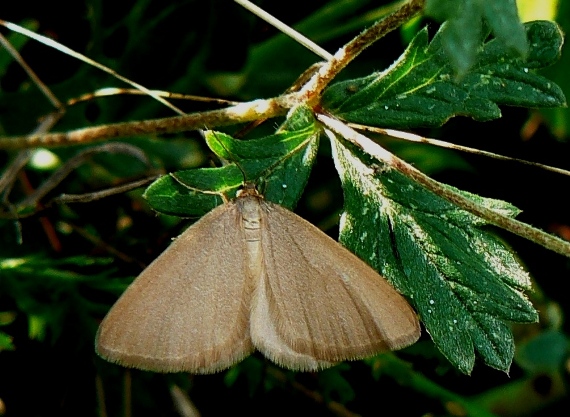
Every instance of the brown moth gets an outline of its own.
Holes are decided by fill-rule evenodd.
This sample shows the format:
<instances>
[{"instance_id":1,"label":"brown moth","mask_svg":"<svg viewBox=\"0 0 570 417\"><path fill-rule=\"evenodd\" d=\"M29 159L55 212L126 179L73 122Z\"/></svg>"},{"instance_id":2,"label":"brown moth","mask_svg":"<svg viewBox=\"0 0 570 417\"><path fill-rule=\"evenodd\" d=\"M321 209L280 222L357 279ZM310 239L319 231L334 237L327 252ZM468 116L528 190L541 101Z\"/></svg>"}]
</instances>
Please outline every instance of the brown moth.
<instances>
[{"instance_id":1,"label":"brown moth","mask_svg":"<svg viewBox=\"0 0 570 417\"><path fill-rule=\"evenodd\" d=\"M160 372L214 373L229 367L251 354L256 349L277 364L293 370L312 371L332 366L336 362L368 357L384 351L399 349L414 343L421 333L417 316L406 300L382 277L363 261L311 224L287 209L263 199L252 186L246 186L233 201L215 208L180 235L163 253L140 274L111 309L101 324L96 339L96 351L105 359L125 366Z\"/></svg>"}]
</instances>

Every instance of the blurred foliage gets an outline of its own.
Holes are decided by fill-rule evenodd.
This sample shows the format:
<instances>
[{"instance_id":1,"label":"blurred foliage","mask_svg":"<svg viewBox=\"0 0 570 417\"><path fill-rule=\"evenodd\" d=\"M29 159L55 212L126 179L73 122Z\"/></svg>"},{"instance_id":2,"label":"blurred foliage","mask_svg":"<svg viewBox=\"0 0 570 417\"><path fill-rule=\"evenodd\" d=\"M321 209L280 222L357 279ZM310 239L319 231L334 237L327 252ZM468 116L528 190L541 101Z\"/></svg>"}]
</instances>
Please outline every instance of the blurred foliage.
<instances>
[{"instance_id":1,"label":"blurred foliage","mask_svg":"<svg viewBox=\"0 0 570 417\"><path fill-rule=\"evenodd\" d=\"M568 326L563 319L570 308L565 282L570 273L570 261L521 239L496 231L515 250L535 281L531 299L540 316L540 324L512 326L517 353L509 375L478 364L469 378L454 369L424 333L420 342L404 351L341 365L319 373L298 374L278 369L257 354L218 376L160 375L125 369L103 362L94 354L93 341L98 322L125 287L187 225L178 218L154 215L138 190L83 204L55 205L22 221L0 220L0 398L7 416L128 415L124 403L128 397L132 415L180 415L171 397L172 386L181 387L204 417L230 411L255 415L304 413L314 415L375 415L396 409L400 415L555 415L560 407L568 409ZM318 58L230 1L87 0L61 1L56 8L48 2L14 2L0 16L53 38L149 88L237 100L277 96ZM519 219L570 239L570 203L563 198L569 179L527 167L381 137L381 144L438 180L481 195L510 202L524 211ZM556 109L548 125L528 109L501 107L502 118L484 124L458 116L440 128L424 129L417 133L464 145L569 169L568 118ZM397 5L386 1L319 1L309 2L258 2L264 9L291 25L297 22L304 33L332 52ZM118 80L34 41L1 30L62 102L105 87L124 87ZM30 133L53 108L17 64L0 49L0 136ZM148 97L119 95L85 101L70 107L54 130L64 131L98 124L170 116L171 112ZM77 194L100 190L149 173L149 165L127 153L98 153L90 157L41 201L62 193ZM295 211L334 235L343 198L328 144L322 141L311 176ZM218 164L197 132L124 139L143 150L154 170L168 172ZM390 66L402 53L415 32L425 26L433 37L439 24L423 17L372 46L341 74L338 80L360 78ZM9 201L20 201L48 180L56 168L81 151L80 146L50 149L51 163L43 166L37 157L18 173ZM542 74L566 87L569 64L563 51L562 59ZM214 104L175 102L186 112L216 108ZM255 138L274 134L274 121L255 129ZM1 172L14 157L16 152L0 152ZM566 15L558 14L564 28Z\"/></svg>"}]
</instances>

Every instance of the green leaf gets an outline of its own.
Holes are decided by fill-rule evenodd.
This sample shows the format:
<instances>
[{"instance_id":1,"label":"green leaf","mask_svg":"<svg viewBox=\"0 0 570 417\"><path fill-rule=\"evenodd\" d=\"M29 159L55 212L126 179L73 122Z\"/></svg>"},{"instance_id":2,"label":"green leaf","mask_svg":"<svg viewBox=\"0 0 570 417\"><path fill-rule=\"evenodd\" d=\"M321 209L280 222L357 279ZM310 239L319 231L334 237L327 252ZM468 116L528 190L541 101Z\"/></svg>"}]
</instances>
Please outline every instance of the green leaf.
<instances>
[{"instance_id":1,"label":"green leaf","mask_svg":"<svg viewBox=\"0 0 570 417\"><path fill-rule=\"evenodd\" d=\"M102 313L109 307L88 300L85 294L91 294L94 289L109 292L108 287L113 280L109 280L109 265L113 259L105 258L92 258L85 256L76 256L58 259L51 259L39 254L38 255L16 258L7 258L0 260L0 294L8 294L18 308L26 317L28 322L28 335L31 339L44 340L48 337L54 343L61 335L66 323L74 323L83 331L76 336L83 342L92 338L96 323L92 316L93 312Z\"/></svg>"},{"instance_id":2,"label":"green leaf","mask_svg":"<svg viewBox=\"0 0 570 417\"><path fill-rule=\"evenodd\" d=\"M565 96L556 84L530 71L550 65L558 59L562 43L562 36L559 28L554 22L530 22L525 26L531 48L527 58L524 62L495 39L486 43L471 71L458 82L453 80L453 71L446 57L442 44L442 28L429 45L427 29L419 32L400 59L386 71L361 78L337 83L326 90L323 96L322 104L329 112L346 121L382 127L407 128L422 126L439 126L453 116L464 115L479 121L487 121L501 117L500 104L531 107L553 107L565 105Z\"/></svg>"},{"instance_id":3,"label":"green leaf","mask_svg":"<svg viewBox=\"0 0 570 417\"><path fill-rule=\"evenodd\" d=\"M344 213L341 220L340 237L341 242L375 268L411 301L436 345L452 364L465 373L470 373L474 365L476 351L489 366L508 371L515 350L512 335L506 322L533 322L537 320L537 313L522 291L530 289L530 279L511 251L490 232L482 228L485 224L483 220L457 207L422 187L395 170L373 165L367 156L359 151L348 147L341 140L332 140L333 153L337 169L341 177L345 199ZM508 215L516 215L519 211L510 204L463 193L478 203Z\"/></svg>"},{"instance_id":4,"label":"green leaf","mask_svg":"<svg viewBox=\"0 0 570 417\"><path fill-rule=\"evenodd\" d=\"M483 27L484 23L490 27L494 35L505 49L510 49L523 58L528 54L529 46L523 26L519 19L515 0L496 0L490 1L468 0L456 0L451 2L447 0L427 0L425 14L441 21L448 21L442 31L442 44L454 70L461 76L467 73L470 68L474 63L483 39Z\"/></svg>"},{"instance_id":5,"label":"green leaf","mask_svg":"<svg viewBox=\"0 0 570 417\"><path fill-rule=\"evenodd\" d=\"M242 173L236 165L229 165L219 168L205 168L179 171L175 173L161 177L152 183L146 190L143 196L154 210L166 214L185 217L200 216L211 210L223 202L221 194L235 192L241 183Z\"/></svg>"},{"instance_id":6,"label":"green leaf","mask_svg":"<svg viewBox=\"0 0 570 417\"><path fill-rule=\"evenodd\" d=\"M264 362L254 356L250 356L240 362L228 370L224 376L224 383L228 386L233 386L239 378L243 376L246 380L247 385L250 397L254 395L254 394L260 387L263 382L263 375L265 371Z\"/></svg>"},{"instance_id":7,"label":"green leaf","mask_svg":"<svg viewBox=\"0 0 570 417\"><path fill-rule=\"evenodd\" d=\"M203 214L221 203L223 194L228 198L233 198L236 192L243 184L244 180L257 182L266 199L290 208L295 206L306 184L317 151L319 130L309 109L301 107L292 111L286 121L274 135L252 140L237 140L224 133L210 131L206 133L206 141L211 150L221 159L231 161L229 165L219 168L207 168L179 171L167 176L162 177L148 187L144 196L153 208L161 213L183 216L194 216Z\"/></svg>"},{"instance_id":8,"label":"green leaf","mask_svg":"<svg viewBox=\"0 0 570 417\"><path fill-rule=\"evenodd\" d=\"M570 108L566 107L564 108L546 109L542 109L541 112L549 126L553 134L559 139L566 139L570 132ZM570 91L570 77L568 77L568 68L570 68L570 54L567 52L561 55L561 59L554 65L541 72L545 76L559 85L567 95ZM570 29L570 2L566 1L560 1L557 5L558 9L556 19L561 28L564 33L569 33Z\"/></svg>"},{"instance_id":9,"label":"green leaf","mask_svg":"<svg viewBox=\"0 0 570 417\"><path fill-rule=\"evenodd\" d=\"M355 392L351 385L342 374L343 371L347 371L351 368L346 364L340 364L336 366L319 372L318 376L320 389L318 390L323 393L323 395L327 402L336 400L342 404L345 404L355 399Z\"/></svg>"},{"instance_id":10,"label":"green leaf","mask_svg":"<svg viewBox=\"0 0 570 417\"><path fill-rule=\"evenodd\" d=\"M533 373L542 373L555 372L564 368L570 349L570 341L566 335L559 331L551 330L540 334L518 347L515 359L518 365L524 369Z\"/></svg>"}]
</instances>

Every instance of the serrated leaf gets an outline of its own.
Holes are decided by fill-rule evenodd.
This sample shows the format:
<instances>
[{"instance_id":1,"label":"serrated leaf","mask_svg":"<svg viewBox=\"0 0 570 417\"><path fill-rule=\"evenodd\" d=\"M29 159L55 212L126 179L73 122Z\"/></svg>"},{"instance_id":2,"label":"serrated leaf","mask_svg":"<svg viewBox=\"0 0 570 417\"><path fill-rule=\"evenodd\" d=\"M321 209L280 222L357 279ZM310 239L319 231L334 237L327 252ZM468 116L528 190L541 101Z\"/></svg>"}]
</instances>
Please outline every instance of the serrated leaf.
<instances>
[{"instance_id":1,"label":"serrated leaf","mask_svg":"<svg viewBox=\"0 0 570 417\"><path fill-rule=\"evenodd\" d=\"M180 171L160 178L148 187L144 196L155 211L180 216L191 216L202 215L222 202L221 194L232 199L245 180L257 182L266 199L290 208L295 206L306 184L317 151L319 130L309 109L301 107L292 111L286 121L274 135L252 140L238 140L224 133L210 131L206 133L206 141L211 150L222 159L232 161L229 165L219 168L208 168Z\"/></svg>"},{"instance_id":2,"label":"serrated leaf","mask_svg":"<svg viewBox=\"0 0 570 417\"><path fill-rule=\"evenodd\" d=\"M565 97L560 88L551 81L530 71L550 65L558 59L562 43L562 34L554 22L532 22L525 26L531 48L525 62L495 39L486 43L478 57L478 61L459 82L454 81L453 71L442 46L442 28L428 45L427 29L419 32L400 59L386 71L361 78L337 83L328 88L323 95L322 104L329 112L346 121L382 127L405 128L424 126L439 126L452 117L460 115L467 116L479 121L486 121L499 118L501 114L498 104L531 107L553 107L565 105Z\"/></svg>"},{"instance_id":3,"label":"serrated leaf","mask_svg":"<svg viewBox=\"0 0 570 417\"><path fill-rule=\"evenodd\" d=\"M242 174L238 167L233 164L219 168L205 168L179 171L175 173L161 177L152 183L145 191L143 196L153 209L164 214L186 217L201 216L223 202L221 194L235 192L241 182Z\"/></svg>"},{"instance_id":4,"label":"serrated leaf","mask_svg":"<svg viewBox=\"0 0 570 417\"><path fill-rule=\"evenodd\" d=\"M401 292L409 297L436 345L452 364L465 373L470 373L474 365L476 353L490 366L507 371L512 361L514 350L512 334L506 322L533 322L537 320L537 313L522 291L530 289L530 279L512 252L490 232L482 228L484 221L452 204L415 183L397 171L372 164L366 155L338 140L332 140L333 155L343 186L345 202L340 231L340 239L342 243L375 268ZM478 203L510 215L516 215L518 211L510 204L462 193Z\"/></svg>"},{"instance_id":5,"label":"serrated leaf","mask_svg":"<svg viewBox=\"0 0 570 417\"><path fill-rule=\"evenodd\" d=\"M427 0L425 11L427 15L448 23L442 31L442 44L453 67L459 76L463 76L474 63L482 41L484 23L489 26L493 34L499 41L505 49L513 50L521 57L525 57L528 52L529 46L523 26L519 19L515 0L496 0L490 1L468 0L458 0L451 2L447 0Z\"/></svg>"}]
</instances>

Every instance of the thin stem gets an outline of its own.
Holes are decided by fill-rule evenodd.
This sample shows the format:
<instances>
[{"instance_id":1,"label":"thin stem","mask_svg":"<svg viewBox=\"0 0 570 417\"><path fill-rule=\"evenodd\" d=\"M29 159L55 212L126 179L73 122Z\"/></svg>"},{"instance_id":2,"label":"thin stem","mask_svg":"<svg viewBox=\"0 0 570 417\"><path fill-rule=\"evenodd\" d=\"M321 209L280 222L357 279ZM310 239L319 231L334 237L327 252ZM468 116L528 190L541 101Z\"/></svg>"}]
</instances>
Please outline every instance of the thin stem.
<instances>
[{"instance_id":1,"label":"thin stem","mask_svg":"<svg viewBox=\"0 0 570 417\"><path fill-rule=\"evenodd\" d=\"M126 369L124 375L124 384L123 389L124 394L123 398L124 404L124 417L132 417L132 375L130 369Z\"/></svg>"},{"instance_id":2,"label":"thin stem","mask_svg":"<svg viewBox=\"0 0 570 417\"><path fill-rule=\"evenodd\" d=\"M18 64L22 67L29 77L37 86L40 90L48 99L56 109L61 110L65 107L63 105L59 100L43 82L39 78L31 68L27 64L19 53L8 41L0 32L0 43L12 56Z\"/></svg>"},{"instance_id":3,"label":"thin stem","mask_svg":"<svg viewBox=\"0 0 570 417\"><path fill-rule=\"evenodd\" d=\"M176 410L177 410L181 417L199 417L200 413L199 411L191 400L186 392L181 389L178 385L172 385L170 388L170 393Z\"/></svg>"},{"instance_id":4,"label":"thin stem","mask_svg":"<svg viewBox=\"0 0 570 417\"><path fill-rule=\"evenodd\" d=\"M314 42L292 28L279 20L254 4L247 0L234 0L234 1L253 13L296 41L327 61L332 59L333 55L328 52Z\"/></svg>"},{"instance_id":5,"label":"thin stem","mask_svg":"<svg viewBox=\"0 0 570 417\"><path fill-rule=\"evenodd\" d=\"M0 42L16 61L25 71L33 82L52 104L57 110L49 114L40 121L33 133L43 134L51 129L65 113L65 107L52 91L48 88L28 65L16 49L0 34ZM0 178L0 185L1 203L5 206L11 215L17 218L16 208L9 201L9 195L18 174L20 174L21 181L24 188L28 193L32 193L33 187L29 183L26 173L21 171L31 158L33 154L33 150L21 150L7 168ZM40 222L49 241L53 249L58 253L61 249L61 243L58 238L53 225L47 218L41 217ZM21 226L20 221L16 221L17 240L21 245L22 241Z\"/></svg>"},{"instance_id":6,"label":"thin stem","mask_svg":"<svg viewBox=\"0 0 570 417\"><path fill-rule=\"evenodd\" d=\"M46 195L58 185L74 170L84 163L95 154L104 152L113 153L123 153L134 157L146 164L148 168L152 168L151 164L145 153L141 149L129 144L112 142L106 144L86 149L69 159L31 194L24 199L19 205L23 207L30 206L34 206Z\"/></svg>"},{"instance_id":7,"label":"thin stem","mask_svg":"<svg viewBox=\"0 0 570 417\"><path fill-rule=\"evenodd\" d=\"M296 381L291 381L283 371L273 366L267 366L267 373L281 383L290 385L294 389L314 401L315 403L323 405L333 414L339 417L359 417L359 414L357 414L347 408L342 404L335 401L327 401L319 392L311 390L302 384Z\"/></svg>"},{"instance_id":8,"label":"thin stem","mask_svg":"<svg viewBox=\"0 0 570 417\"><path fill-rule=\"evenodd\" d=\"M406 140L411 142L424 143L440 147L483 156L499 160L515 162L549 171L566 176L570 176L570 171L555 167L517 158L510 157L486 151L471 148L431 138L422 137L422 136L406 132L390 129L379 128L351 123L348 123L349 126L355 129L368 131Z\"/></svg>"},{"instance_id":9,"label":"thin stem","mask_svg":"<svg viewBox=\"0 0 570 417\"><path fill-rule=\"evenodd\" d=\"M147 265L119 250L104 241L98 236L95 235L86 229L78 226L72 223L65 222L63 224L69 227L76 233L91 243L98 250L102 250L108 253L114 257L126 263L132 264L136 264L139 268L144 269Z\"/></svg>"},{"instance_id":10,"label":"thin stem","mask_svg":"<svg viewBox=\"0 0 570 417\"><path fill-rule=\"evenodd\" d=\"M130 181L128 183L104 189L104 190L81 194L63 194L51 200L47 205L66 203L87 203L111 196L124 193L144 186L158 179L162 175L152 175L138 180Z\"/></svg>"},{"instance_id":11,"label":"thin stem","mask_svg":"<svg viewBox=\"0 0 570 417\"><path fill-rule=\"evenodd\" d=\"M101 376L97 372L95 382L96 392L96 396L98 408L98 417L109 417L106 409L105 398L105 392L103 382Z\"/></svg>"},{"instance_id":12,"label":"thin stem","mask_svg":"<svg viewBox=\"0 0 570 417\"><path fill-rule=\"evenodd\" d=\"M157 100L177 113L181 115L185 114L184 112L161 97L155 94L150 90L143 86L122 76L113 70L91 59L86 56L75 51L51 39L31 31L18 25L0 19L0 25L4 26L9 29L15 32L20 33L44 44L91 65L140 90Z\"/></svg>"},{"instance_id":13,"label":"thin stem","mask_svg":"<svg viewBox=\"0 0 570 417\"><path fill-rule=\"evenodd\" d=\"M316 114L317 119L333 132L345 138L371 156L385 163L439 196L494 225L541 245L546 248L565 256L570 257L570 243L519 221L501 214L476 203L472 200L452 190L446 186L432 179L404 161L387 151L367 137L357 132L340 121L324 114Z\"/></svg>"},{"instance_id":14,"label":"thin stem","mask_svg":"<svg viewBox=\"0 0 570 417\"><path fill-rule=\"evenodd\" d=\"M30 159L33 153L33 150L24 150L26 151L19 152L16 156L10 163L0 177L0 194L2 194L2 202L7 203L9 194L18 174L22 168L26 166Z\"/></svg>"},{"instance_id":15,"label":"thin stem","mask_svg":"<svg viewBox=\"0 0 570 417\"><path fill-rule=\"evenodd\" d=\"M120 95L146 95L148 94L137 89L107 87L109 88L102 88L90 93L83 94L78 97L69 99L66 103L69 107L78 103L92 100L96 98ZM223 106L228 106L240 104L240 102L222 99L191 95L158 90L150 90L153 95L167 98L183 100L188 100L200 102L211 103Z\"/></svg>"},{"instance_id":16,"label":"thin stem","mask_svg":"<svg viewBox=\"0 0 570 417\"><path fill-rule=\"evenodd\" d=\"M38 88L52 104L56 108L56 112L50 114L41 121L34 131L37 134L43 134L51 129L63 115L64 111L64 106L51 90L41 80L29 66L18 52L1 33L0 36L0 44L11 54L14 59L24 70ZM0 194L3 193L2 202L7 203L9 194L19 171L28 163L33 153L30 151L21 151L13 160L0 177Z\"/></svg>"}]
</instances>

